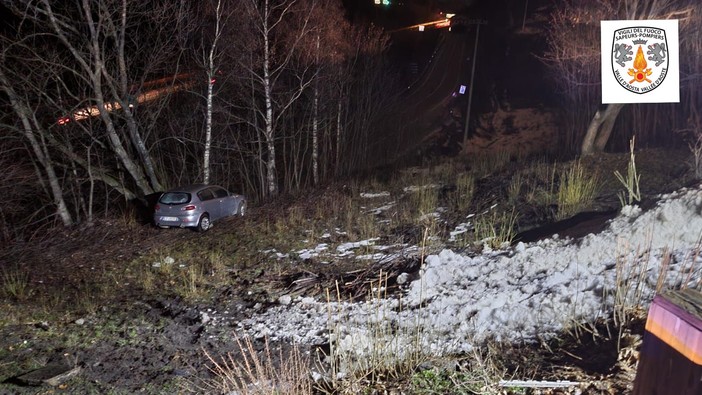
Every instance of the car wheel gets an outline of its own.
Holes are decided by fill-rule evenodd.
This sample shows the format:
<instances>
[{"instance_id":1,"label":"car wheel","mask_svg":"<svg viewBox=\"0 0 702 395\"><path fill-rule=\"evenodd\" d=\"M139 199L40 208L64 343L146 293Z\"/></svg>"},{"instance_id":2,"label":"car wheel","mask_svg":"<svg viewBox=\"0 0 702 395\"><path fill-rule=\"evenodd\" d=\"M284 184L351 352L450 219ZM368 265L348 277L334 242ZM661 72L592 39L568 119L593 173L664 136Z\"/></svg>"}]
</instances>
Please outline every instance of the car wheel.
<instances>
[{"instance_id":1,"label":"car wheel","mask_svg":"<svg viewBox=\"0 0 702 395\"><path fill-rule=\"evenodd\" d=\"M246 207L246 203L247 202L243 201L239 204L238 211L238 215L242 217L245 215Z\"/></svg>"},{"instance_id":2,"label":"car wheel","mask_svg":"<svg viewBox=\"0 0 702 395\"><path fill-rule=\"evenodd\" d=\"M203 214L200 218L199 223L198 221L197 229L199 232L203 232L208 230L211 226L210 218L207 214Z\"/></svg>"}]
</instances>

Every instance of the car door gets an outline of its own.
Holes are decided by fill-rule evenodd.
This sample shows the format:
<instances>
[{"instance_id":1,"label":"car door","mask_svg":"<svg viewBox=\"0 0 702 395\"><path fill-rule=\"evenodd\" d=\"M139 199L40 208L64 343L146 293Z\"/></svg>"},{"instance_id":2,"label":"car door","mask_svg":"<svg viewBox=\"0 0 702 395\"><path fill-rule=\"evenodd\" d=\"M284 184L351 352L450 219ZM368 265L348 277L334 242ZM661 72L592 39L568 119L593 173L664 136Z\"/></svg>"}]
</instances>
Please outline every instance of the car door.
<instances>
[{"instance_id":1,"label":"car door","mask_svg":"<svg viewBox=\"0 0 702 395\"><path fill-rule=\"evenodd\" d=\"M200 199L203 211L208 213L211 221L216 220L220 215L219 205L213 194L211 188L205 188L197 193L199 199Z\"/></svg>"},{"instance_id":2,"label":"car door","mask_svg":"<svg viewBox=\"0 0 702 395\"><path fill-rule=\"evenodd\" d=\"M234 212L233 204L228 192L224 188L218 187L211 187L214 197L217 202L219 207L219 218L228 216Z\"/></svg>"}]
</instances>

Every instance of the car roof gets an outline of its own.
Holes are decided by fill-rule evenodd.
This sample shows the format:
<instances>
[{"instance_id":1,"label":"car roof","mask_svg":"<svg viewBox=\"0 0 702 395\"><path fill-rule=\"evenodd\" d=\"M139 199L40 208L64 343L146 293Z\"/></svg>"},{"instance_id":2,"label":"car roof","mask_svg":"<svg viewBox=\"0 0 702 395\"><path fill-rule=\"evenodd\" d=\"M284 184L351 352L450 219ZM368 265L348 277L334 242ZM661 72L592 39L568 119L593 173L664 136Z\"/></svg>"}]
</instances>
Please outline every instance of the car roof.
<instances>
[{"instance_id":1,"label":"car roof","mask_svg":"<svg viewBox=\"0 0 702 395\"><path fill-rule=\"evenodd\" d=\"M189 185L181 186L176 188L170 189L166 192L177 192L196 193L208 187L216 187L223 188L217 185L201 184L191 184L193 185Z\"/></svg>"}]
</instances>

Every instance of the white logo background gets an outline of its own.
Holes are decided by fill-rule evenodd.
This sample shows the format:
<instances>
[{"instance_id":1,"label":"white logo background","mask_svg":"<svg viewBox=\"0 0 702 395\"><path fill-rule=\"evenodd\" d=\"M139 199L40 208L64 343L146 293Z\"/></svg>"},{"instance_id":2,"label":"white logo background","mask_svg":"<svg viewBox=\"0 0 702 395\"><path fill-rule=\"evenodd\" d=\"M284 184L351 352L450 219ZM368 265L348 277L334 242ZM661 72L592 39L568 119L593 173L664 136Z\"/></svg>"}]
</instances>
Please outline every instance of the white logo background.
<instances>
[{"instance_id":1,"label":"white logo background","mask_svg":"<svg viewBox=\"0 0 702 395\"><path fill-rule=\"evenodd\" d=\"M619 20L617 21L601 21L601 43L602 103L652 103L679 102L679 83L678 20ZM646 77L652 82L645 81L629 83L633 78L627 74L627 70L634 68L633 64L639 46L632 44L631 40L620 39L621 37L632 36L645 31L642 29L649 29L652 34L655 29L664 30L666 43L665 62L656 66L656 62L648 59L653 55L647 54L649 45L663 41L653 38L643 38L649 41L646 45L641 45L647 62L647 69L651 68L651 75ZM623 58L622 54L623 48L615 54L615 49L624 44L630 46L627 50L632 53ZM622 35L622 29L631 29L624 31L632 33L628 35ZM614 33L619 29L619 35L617 40ZM624 66L617 62L618 59L624 62ZM661 71L665 68L665 74Z\"/></svg>"}]
</instances>

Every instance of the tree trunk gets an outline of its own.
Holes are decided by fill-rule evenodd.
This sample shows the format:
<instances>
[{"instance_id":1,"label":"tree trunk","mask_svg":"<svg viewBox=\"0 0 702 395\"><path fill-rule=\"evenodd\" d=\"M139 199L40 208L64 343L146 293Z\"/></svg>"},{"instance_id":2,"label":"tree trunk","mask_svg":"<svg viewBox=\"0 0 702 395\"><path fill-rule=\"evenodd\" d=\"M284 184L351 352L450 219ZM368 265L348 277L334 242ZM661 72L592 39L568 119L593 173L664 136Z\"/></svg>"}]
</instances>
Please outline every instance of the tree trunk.
<instances>
[{"instance_id":1,"label":"tree trunk","mask_svg":"<svg viewBox=\"0 0 702 395\"><path fill-rule=\"evenodd\" d=\"M620 103L608 104L604 111L598 108L589 125L581 146L581 154L585 155L603 151L606 144L610 136L617 117L624 105Z\"/></svg>"},{"instance_id":2,"label":"tree trunk","mask_svg":"<svg viewBox=\"0 0 702 395\"><path fill-rule=\"evenodd\" d=\"M129 132L130 138L140 158L147 176L154 190L162 190L161 184L156 174L152 159L139 130L137 123L129 106L129 101L120 100L120 104L127 119L127 128ZM126 56L124 51L126 38L127 14L127 0L122 0L122 5L120 15L120 27L117 35L118 47L118 53L119 81L122 98L126 98L129 93L128 84L128 70L126 64ZM107 76L107 71L103 63L103 74ZM119 99L120 97L115 91L115 97Z\"/></svg>"},{"instance_id":3,"label":"tree trunk","mask_svg":"<svg viewBox=\"0 0 702 395\"><path fill-rule=\"evenodd\" d=\"M615 123L619 113L624 106L624 104L610 104L607 109L612 108L611 112L608 115L607 111L600 131L597 135L594 148L596 152L603 152L612 132Z\"/></svg>"},{"instance_id":4,"label":"tree trunk","mask_svg":"<svg viewBox=\"0 0 702 395\"><path fill-rule=\"evenodd\" d=\"M222 6L221 1L217 1L215 13L215 30L213 40L210 46L207 58L205 61L209 81L208 82L206 118L206 128L205 145L203 163L203 183L208 184L210 180L210 163L211 151L212 129L212 122L214 86L216 75L216 68L217 48L218 40L221 34L222 14Z\"/></svg>"},{"instance_id":5,"label":"tree trunk","mask_svg":"<svg viewBox=\"0 0 702 395\"><path fill-rule=\"evenodd\" d=\"M268 156L266 163L266 177L268 194L271 196L275 196L277 192L276 161L275 160L275 146L272 134L270 135L267 134L266 139L267 152Z\"/></svg>"},{"instance_id":6,"label":"tree trunk","mask_svg":"<svg viewBox=\"0 0 702 395\"><path fill-rule=\"evenodd\" d=\"M211 147L212 125L213 96L213 84L212 80L213 76L210 76L210 80L208 83L207 102L206 117L206 121L205 142L203 164L203 182L208 185L210 176L210 157Z\"/></svg>"},{"instance_id":7,"label":"tree trunk","mask_svg":"<svg viewBox=\"0 0 702 395\"><path fill-rule=\"evenodd\" d=\"M315 78L313 105L313 119L312 142L312 156L313 178L313 184L316 185L319 183L319 167L318 163L319 149L319 143L318 139L319 127L319 61L320 39L319 33L317 33L316 38L315 57L316 55L317 75Z\"/></svg>"},{"instance_id":8,"label":"tree trunk","mask_svg":"<svg viewBox=\"0 0 702 395\"><path fill-rule=\"evenodd\" d=\"M271 53L268 22L269 14L269 2L266 0L263 20L264 26L264 46L263 79L265 102L265 126L264 134L266 139L267 155L266 168L267 166L267 189L268 195L273 196L277 195L277 186L276 165L274 135L274 120L271 79L270 62Z\"/></svg>"},{"instance_id":9,"label":"tree trunk","mask_svg":"<svg viewBox=\"0 0 702 395\"><path fill-rule=\"evenodd\" d=\"M340 174L341 144L342 130L341 118L342 108L342 102L340 96L337 107L336 122L336 145L335 170L335 174L338 175Z\"/></svg>"},{"instance_id":10,"label":"tree trunk","mask_svg":"<svg viewBox=\"0 0 702 395\"><path fill-rule=\"evenodd\" d=\"M103 50L100 46L101 41L93 19L93 13L88 0L82 0L82 5L84 16L90 35L88 43L87 53L78 50L70 41L66 35L63 27L58 21L52 10L48 0L41 0L53 30L82 68L91 84L95 102L98 108L100 117L106 127L107 135L112 148L119 159L136 184L142 194L147 195L154 192L147 180L141 167L128 154L118 134L105 106L104 94L102 82L104 68L103 61ZM88 59L92 60L92 65L88 63Z\"/></svg>"},{"instance_id":11,"label":"tree trunk","mask_svg":"<svg viewBox=\"0 0 702 395\"><path fill-rule=\"evenodd\" d=\"M18 98L14 89L10 86L4 73L0 69L0 83L3 89L9 97L11 106L20 119L23 127L23 133L29 144L38 162L41 164L48 179L50 188L57 214L61 219L64 226L69 226L73 224L73 220L65 202L61 185L55 172L54 167L47 148L37 140L30 122L28 107L21 103Z\"/></svg>"}]
</instances>

